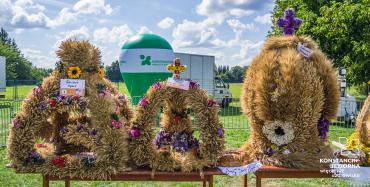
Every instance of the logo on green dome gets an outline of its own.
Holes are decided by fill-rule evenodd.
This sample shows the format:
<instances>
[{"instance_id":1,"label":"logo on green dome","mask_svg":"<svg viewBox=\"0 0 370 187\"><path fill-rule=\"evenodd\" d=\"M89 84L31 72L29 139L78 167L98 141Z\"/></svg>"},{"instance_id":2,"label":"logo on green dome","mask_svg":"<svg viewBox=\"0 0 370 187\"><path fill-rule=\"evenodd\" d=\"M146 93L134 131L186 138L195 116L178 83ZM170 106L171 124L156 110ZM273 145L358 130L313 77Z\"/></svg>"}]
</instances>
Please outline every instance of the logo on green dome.
<instances>
[{"instance_id":1,"label":"logo on green dome","mask_svg":"<svg viewBox=\"0 0 370 187\"><path fill-rule=\"evenodd\" d=\"M140 55L141 63L141 65L151 65L151 56Z\"/></svg>"}]
</instances>

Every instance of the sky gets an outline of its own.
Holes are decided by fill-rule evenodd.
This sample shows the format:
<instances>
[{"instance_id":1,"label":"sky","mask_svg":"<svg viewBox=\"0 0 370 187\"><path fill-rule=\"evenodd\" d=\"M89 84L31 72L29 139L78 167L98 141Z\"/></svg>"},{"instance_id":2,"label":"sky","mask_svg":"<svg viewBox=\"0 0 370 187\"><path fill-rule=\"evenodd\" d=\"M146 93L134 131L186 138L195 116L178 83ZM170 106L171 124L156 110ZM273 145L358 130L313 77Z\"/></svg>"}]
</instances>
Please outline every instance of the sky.
<instances>
[{"instance_id":1,"label":"sky","mask_svg":"<svg viewBox=\"0 0 370 187\"><path fill-rule=\"evenodd\" d=\"M30 60L36 67L53 68L57 58L55 53L61 41L70 38L89 40L102 51L102 60L105 65L109 65L113 61L118 59L121 47L127 39L137 34L148 33L158 34L167 40L176 52L181 52L216 56L216 65L243 66L248 65L260 49L272 24L270 18L273 7L273 0L154 0L41 0L0 0L0 26L4 28L16 42L26 58Z\"/></svg>"}]
</instances>

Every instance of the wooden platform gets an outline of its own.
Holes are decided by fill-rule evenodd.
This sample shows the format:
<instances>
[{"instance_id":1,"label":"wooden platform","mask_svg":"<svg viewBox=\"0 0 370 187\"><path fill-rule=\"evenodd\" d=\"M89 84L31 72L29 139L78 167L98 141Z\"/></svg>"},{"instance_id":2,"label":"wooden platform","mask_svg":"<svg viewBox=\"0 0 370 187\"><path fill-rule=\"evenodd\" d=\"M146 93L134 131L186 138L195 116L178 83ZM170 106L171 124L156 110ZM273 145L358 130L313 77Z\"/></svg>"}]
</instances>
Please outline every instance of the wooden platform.
<instances>
[{"instance_id":1,"label":"wooden platform","mask_svg":"<svg viewBox=\"0 0 370 187\"><path fill-rule=\"evenodd\" d=\"M323 173L318 169L299 169L285 168L270 166L264 166L255 172L256 178L256 185L257 187L261 187L261 182L262 178L332 178L332 174L330 173Z\"/></svg>"},{"instance_id":2,"label":"wooden platform","mask_svg":"<svg viewBox=\"0 0 370 187\"><path fill-rule=\"evenodd\" d=\"M209 187L213 187L213 175L225 175L217 169L208 169L203 171L202 174L199 172L191 172L187 173L183 172L164 172L156 171L154 176L152 176L153 172L149 169L141 169L137 170L126 172L111 176L111 178L107 181L159 181L186 182L195 181L202 182L203 187L207 186L207 182ZM43 178L43 187L48 187L51 180L52 181L65 181L65 187L69 187L71 181L104 181L97 179L92 179L80 178L76 177L72 178L68 177L64 178L59 178L58 176L54 176L44 175ZM247 181L245 181L245 187Z\"/></svg>"}]
</instances>

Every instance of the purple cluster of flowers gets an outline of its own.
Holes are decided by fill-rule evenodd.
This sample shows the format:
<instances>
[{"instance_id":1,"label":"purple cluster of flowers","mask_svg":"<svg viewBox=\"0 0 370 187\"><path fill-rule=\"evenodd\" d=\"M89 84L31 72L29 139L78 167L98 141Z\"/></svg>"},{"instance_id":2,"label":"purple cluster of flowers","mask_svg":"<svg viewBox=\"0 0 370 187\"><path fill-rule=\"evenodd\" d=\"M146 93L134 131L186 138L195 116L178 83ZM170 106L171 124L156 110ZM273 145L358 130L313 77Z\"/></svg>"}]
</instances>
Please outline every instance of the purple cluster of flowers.
<instances>
[{"instance_id":1,"label":"purple cluster of flowers","mask_svg":"<svg viewBox=\"0 0 370 187\"><path fill-rule=\"evenodd\" d=\"M326 139L327 135L328 130L329 132L329 128L330 122L326 119L320 119L317 125L318 132L320 137L324 139Z\"/></svg>"},{"instance_id":2,"label":"purple cluster of flowers","mask_svg":"<svg viewBox=\"0 0 370 187\"><path fill-rule=\"evenodd\" d=\"M195 149L195 150L199 148L199 142L193 135L193 133L189 133L185 131L180 132L170 133L165 132L165 130L161 128L156 137L154 141L154 144L158 147L156 148L160 148L163 146L171 145L173 149L177 152L185 152L191 149Z\"/></svg>"},{"instance_id":3,"label":"purple cluster of flowers","mask_svg":"<svg viewBox=\"0 0 370 187\"><path fill-rule=\"evenodd\" d=\"M23 164L24 165L32 164L36 164L39 165L44 163L45 161L41 156L41 155L36 152L31 152L28 157L24 159Z\"/></svg>"},{"instance_id":4,"label":"purple cluster of flowers","mask_svg":"<svg viewBox=\"0 0 370 187\"><path fill-rule=\"evenodd\" d=\"M76 102L79 107L81 112L85 111L87 104L86 100L78 96L69 96L57 95L59 96L49 98L47 104L40 103L39 108L41 110L45 109L47 105L48 106L51 108L54 108L58 106L59 105L71 105Z\"/></svg>"},{"instance_id":5,"label":"purple cluster of flowers","mask_svg":"<svg viewBox=\"0 0 370 187\"><path fill-rule=\"evenodd\" d=\"M283 28L283 31L284 35L294 35L296 28L297 30L302 23L302 20L298 18L295 18L295 14L293 10L294 9L287 9L284 14L284 18L278 18L277 22L277 26Z\"/></svg>"},{"instance_id":6,"label":"purple cluster of flowers","mask_svg":"<svg viewBox=\"0 0 370 187\"><path fill-rule=\"evenodd\" d=\"M199 84L195 81L190 80L189 87L192 89L198 88L199 86Z\"/></svg>"}]
</instances>

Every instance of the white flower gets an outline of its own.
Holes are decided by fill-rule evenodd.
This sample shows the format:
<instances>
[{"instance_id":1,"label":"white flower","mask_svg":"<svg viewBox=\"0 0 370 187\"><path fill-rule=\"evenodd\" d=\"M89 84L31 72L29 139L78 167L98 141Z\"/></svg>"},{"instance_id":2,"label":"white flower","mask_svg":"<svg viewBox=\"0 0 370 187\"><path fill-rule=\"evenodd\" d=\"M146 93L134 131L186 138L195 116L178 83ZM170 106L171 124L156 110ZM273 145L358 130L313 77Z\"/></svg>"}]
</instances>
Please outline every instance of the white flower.
<instances>
[{"instance_id":1,"label":"white flower","mask_svg":"<svg viewBox=\"0 0 370 187\"><path fill-rule=\"evenodd\" d=\"M288 122L284 122L277 120L275 121L269 122L265 122L264 127L263 125L262 130L265 135L270 141L278 146L286 145L287 144L291 142L294 138L294 131L292 123Z\"/></svg>"}]
</instances>

